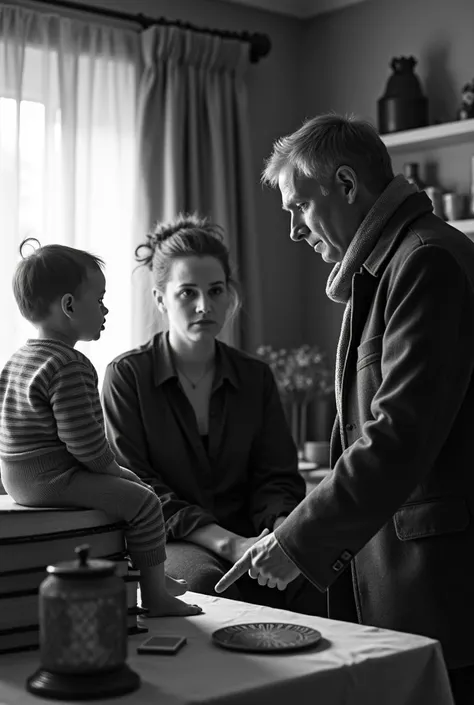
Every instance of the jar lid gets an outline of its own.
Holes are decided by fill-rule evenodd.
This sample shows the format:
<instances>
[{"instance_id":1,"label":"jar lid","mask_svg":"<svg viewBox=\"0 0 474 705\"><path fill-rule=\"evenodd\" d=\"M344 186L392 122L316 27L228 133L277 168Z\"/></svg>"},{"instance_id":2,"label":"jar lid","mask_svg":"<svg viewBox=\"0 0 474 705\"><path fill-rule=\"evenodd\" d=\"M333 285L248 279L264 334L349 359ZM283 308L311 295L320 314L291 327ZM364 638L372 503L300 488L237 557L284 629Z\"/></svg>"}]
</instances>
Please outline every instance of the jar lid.
<instances>
[{"instance_id":1,"label":"jar lid","mask_svg":"<svg viewBox=\"0 0 474 705\"><path fill-rule=\"evenodd\" d=\"M59 563L54 565L47 566L47 572L57 576L81 578L94 578L110 576L115 574L116 564L112 561L101 559L88 559L90 548L88 544L77 546L75 550L78 559L72 561Z\"/></svg>"}]
</instances>

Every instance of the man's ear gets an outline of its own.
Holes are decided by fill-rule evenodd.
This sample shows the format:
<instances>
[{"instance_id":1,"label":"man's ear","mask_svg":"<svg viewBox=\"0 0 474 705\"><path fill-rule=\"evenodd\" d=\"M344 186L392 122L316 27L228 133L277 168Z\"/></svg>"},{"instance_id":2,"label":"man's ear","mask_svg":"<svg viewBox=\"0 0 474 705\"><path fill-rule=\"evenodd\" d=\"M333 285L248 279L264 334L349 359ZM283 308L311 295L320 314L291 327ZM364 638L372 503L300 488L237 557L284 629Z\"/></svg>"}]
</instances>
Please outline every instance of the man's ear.
<instances>
[{"instance_id":1,"label":"man's ear","mask_svg":"<svg viewBox=\"0 0 474 705\"><path fill-rule=\"evenodd\" d=\"M61 309L65 315L70 319L74 313L75 307L74 295L69 294L65 294L61 299L60 303Z\"/></svg>"},{"instance_id":2,"label":"man's ear","mask_svg":"<svg viewBox=\"0 0 474 705\"><path fill-rule=\"evenodd\" d=\"M156 288L152 288L153 297L154 299L158 309L161 313L166 313L166 308L162 292Z\"/></svg>"},{"instance_id":3,"label":"man's ear","mask_svg":"<svg viewBox=\"0 0 474 705\"><path fill-rule=\"evenodd\" d=\"M358 179L354 170L348 166L342 165L336 170L335 177L335 181L347 203L351 206L354 202L358 191Z\"/></svg>"}]
</instances>

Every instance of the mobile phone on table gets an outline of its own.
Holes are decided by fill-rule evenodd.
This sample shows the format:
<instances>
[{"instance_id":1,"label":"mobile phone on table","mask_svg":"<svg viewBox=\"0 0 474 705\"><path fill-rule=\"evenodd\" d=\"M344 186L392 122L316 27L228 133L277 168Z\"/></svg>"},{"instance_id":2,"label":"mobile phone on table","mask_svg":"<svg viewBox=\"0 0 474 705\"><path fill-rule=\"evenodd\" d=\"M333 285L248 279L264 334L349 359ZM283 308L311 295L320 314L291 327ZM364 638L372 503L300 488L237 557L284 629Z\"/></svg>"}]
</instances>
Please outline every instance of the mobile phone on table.
<instances>
[{"instance_id":1,"label":"mobile phone on table","mask_svg":"<svg viewBox=\"0 0 474 705\"><path fill-rule=\"evenodd\" d=\"M137 653L142 654L157 654L174 655L186 644L187 640L185 636L171 635L162 635L158 636L154 636L149 638L137 647Z\"/></svg>"}]
</instances>

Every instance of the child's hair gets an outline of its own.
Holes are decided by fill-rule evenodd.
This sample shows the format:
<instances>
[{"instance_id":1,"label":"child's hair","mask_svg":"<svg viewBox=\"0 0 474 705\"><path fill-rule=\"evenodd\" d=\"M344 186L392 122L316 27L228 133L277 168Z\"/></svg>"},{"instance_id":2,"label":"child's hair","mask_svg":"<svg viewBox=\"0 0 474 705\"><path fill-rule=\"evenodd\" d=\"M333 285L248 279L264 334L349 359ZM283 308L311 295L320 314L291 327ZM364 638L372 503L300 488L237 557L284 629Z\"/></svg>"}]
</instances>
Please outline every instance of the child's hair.
<instances>
[{"instance_id":1,"label":"child's hair","mask_svg":"<svg viewBox=\"0 0 474 705\"><path fill-rule=\"evenodd\" d=\"M146 237L146 242L138 246L135 250L135 260L151 270L155 286L161 291L164 290L169 279L170 271L173 261L185 257L195 256L200 257L210 256L216 258L222 266L225 276L225 280L234 300L232 315L237 311L240 305L240 295L237 283L233 276L229 256L229 251L223 241L222 228L206 219L195 214L179 214L175 220L167 223L157 223L152 230Z\"/></svg>"},{"instance_id":2,"label":"child's hair","mask_svg":"<svg viewBox=\"0 0 474 705\"><path fill-rule=\"evenodd\" d=\"M102 269L104 263L102 259L85 251L70 247L56 244L41 246L37 238L26 238L21 243L19 249L22 259L17 266L13 279L13 290L16 301L22 316L31 323L39 323L49 315L51 305L64 295L69 293L75 296L80 286L86 279L90 270ZM36 243L38 247L25 256L24 251L26 245L32 245Z\"/></svg>"}]
</instances>

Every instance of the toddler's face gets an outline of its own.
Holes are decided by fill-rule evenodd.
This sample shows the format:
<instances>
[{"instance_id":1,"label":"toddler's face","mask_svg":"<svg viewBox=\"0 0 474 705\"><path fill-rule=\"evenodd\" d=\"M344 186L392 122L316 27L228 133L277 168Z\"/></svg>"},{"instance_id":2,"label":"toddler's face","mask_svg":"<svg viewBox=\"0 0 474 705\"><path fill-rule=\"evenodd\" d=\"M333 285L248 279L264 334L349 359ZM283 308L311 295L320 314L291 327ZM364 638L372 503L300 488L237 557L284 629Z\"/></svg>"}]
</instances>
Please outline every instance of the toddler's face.
<instances>
[{"instance_id":1,"label":"toddler's face","mask_svg":"<svg viewBox=\"0 0 474 705\"><path fill-rule=\"evenodd\" d=\"M89 270L89 275L86 281L83 282L75 299L74 314L71 318L72 323L79 340L87 341L99 339L101 332L104 328L105 318L108 311L103 301L105 293L105 288L106 284L104 275L100 269L95 270Z\"/></svg>"}]
</instances>

